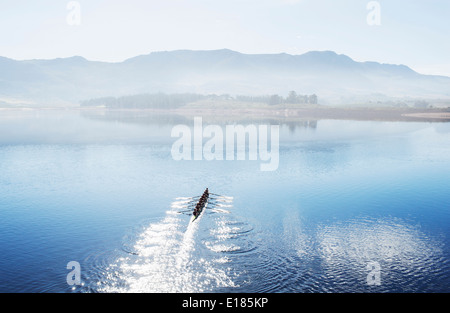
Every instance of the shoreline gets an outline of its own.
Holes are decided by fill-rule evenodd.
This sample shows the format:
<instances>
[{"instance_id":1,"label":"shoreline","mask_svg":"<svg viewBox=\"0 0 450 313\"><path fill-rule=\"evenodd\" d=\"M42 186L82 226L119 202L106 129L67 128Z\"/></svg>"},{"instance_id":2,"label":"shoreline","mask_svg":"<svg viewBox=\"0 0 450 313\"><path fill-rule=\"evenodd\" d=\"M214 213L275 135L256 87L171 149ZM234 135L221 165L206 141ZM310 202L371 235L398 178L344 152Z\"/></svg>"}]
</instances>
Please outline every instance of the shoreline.
<instances>
[{"instance_id":1,"label":"shoreline","mask_svg":"<svg viewBox=\"0 0 450 313\"><path fill-rule=\"evenodd\" d=\"M293 107L245 108L228 108L182 107L174 109L158 109L146 108L140 109L93 107L38 107L33 108L29 107L19 108L0 108L0 112L17 112L58 111L67 112L72 111L98 114L101 115L115 113L120 114L141 113L159 115L175 115L187 117L201 116L214 119L232 118L243 119L261 118L297 120L321 120L326 119L349 120L372 121L404 121L427 122L450 122L450 109L446 108L419 109L415 108L392 108L342 107L332 107L319 106L315 107L303 107L297 108Z\"/></svg>"}]
</instances>

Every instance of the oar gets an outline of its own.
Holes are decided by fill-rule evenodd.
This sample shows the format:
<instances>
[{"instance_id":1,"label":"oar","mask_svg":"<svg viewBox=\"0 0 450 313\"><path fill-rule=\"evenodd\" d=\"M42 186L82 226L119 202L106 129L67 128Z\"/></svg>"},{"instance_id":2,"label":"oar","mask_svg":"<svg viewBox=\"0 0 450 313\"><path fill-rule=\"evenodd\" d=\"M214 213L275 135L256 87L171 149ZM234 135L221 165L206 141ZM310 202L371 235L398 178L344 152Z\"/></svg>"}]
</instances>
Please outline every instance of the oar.
<instances>
[{"instance_id":1,"label":"oar","mask_svg":"<svg viewBox=\"0 0 450 313\"><path fill-rule=\"evenodd\" d=\"M181 210L177 211L178 213L185 212L192 212L192 209L187 209L185 210Z\"/></svg>"},{"instance_id":2,"label":"oar","mask_svg":"<svg viewBox=\"0 0 450 313\"><path fill-rule=\"evenodd\" d=\"M213 193L209 193L210 195L214 195L214 196L227 198L231 199L234 197L229 196L221 195Z\"/></svg>"},{"instance_id":3,"label":"oar","mask_svg":"<svg viewBox=\"0 0 450 313\"><path fill-rule=\"evenodd\" d=\"M227 213L227 214L231 212L226 210L213 208L209 210L207 210L213 213Z\"/></svg>"}]
</instances>

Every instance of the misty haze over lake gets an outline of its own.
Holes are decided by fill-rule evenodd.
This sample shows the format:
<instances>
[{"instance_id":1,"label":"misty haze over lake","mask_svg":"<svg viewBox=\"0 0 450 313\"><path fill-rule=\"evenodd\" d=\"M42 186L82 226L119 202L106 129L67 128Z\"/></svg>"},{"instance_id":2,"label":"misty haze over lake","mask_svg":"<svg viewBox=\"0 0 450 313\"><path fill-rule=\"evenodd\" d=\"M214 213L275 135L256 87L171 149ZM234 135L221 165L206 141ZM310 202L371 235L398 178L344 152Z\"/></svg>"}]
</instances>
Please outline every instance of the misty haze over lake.
<instances>
[{"instance_id":1,"label":"misty haze over lake","mask_svg":"<svg viewBox=\"0 0 450 313\"><path fill-rule=\"evenodd\" d=\"M0 82L0 100L7 103L13 100L25 103L37 103L44 106L55 105L79 105L80 101L95 98L111 96L115 97L146 93L170 93L224 94L252 96L274 94L285 96L293 90L301 94L317 94L323 104L341 104L384 101L391 99L426 99L449 100L450 77L422 75L403 65L382 64L375 62L357 62L345 55L340 55L330 51L313 51L301 55L277 54L245 54L225 49L222 50L200 51L183 50L152 53L128 59L119 63L89 61L82 57L75 57L50 60L38 60L18 61L0 57Z\"/></svg>"},{"instance_id":2,"label":"misty haze over lake","mask_svg":"<svg viewBox=\"0 0 450 313\"><path fill-rule=\"evenodd\" d=\"M247 302L253 292L269 299L269 306L282 310L270 293L445 293L450 291L450 80L449 1L359 1L305 0L187 1L47 1L4 1L0 6L0 252L0 293L178 293L192 301L191 293L213 299L213 293L231 294ZM174 312L182 306L177 301L166 301L161 294L152 302Z\"/></svg>"}]
</instances>

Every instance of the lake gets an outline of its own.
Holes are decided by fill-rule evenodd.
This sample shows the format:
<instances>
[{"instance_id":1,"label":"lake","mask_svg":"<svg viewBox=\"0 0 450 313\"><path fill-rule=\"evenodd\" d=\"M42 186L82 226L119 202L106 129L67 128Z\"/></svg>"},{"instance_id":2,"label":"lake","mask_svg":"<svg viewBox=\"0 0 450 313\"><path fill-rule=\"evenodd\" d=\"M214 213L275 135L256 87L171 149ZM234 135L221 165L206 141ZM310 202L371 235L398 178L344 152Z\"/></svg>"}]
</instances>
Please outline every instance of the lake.
<instances>
[{"instance_id":1,"label":"lake","mask_svg":"<svg viewBox=\"0 0 450 313\"><path fill-rule=\"evenodd\" d=\"M193 118L140 112L61 110L2 110L0 117L0 292L351 292L450 292L450 123L327 120L239 120L242 125L279 125L279 164L275 171L260 171L260 160L174 160L171 150L176 138L170 137L173 127L180 124L193 126ZM191 208L207 186L212 194L207 208L198 220L189 224ZM70 284L72 260L79 264L80 282ZM234 121L204 119L203 123L224 127Z\"/></svg>"}]
</instances>

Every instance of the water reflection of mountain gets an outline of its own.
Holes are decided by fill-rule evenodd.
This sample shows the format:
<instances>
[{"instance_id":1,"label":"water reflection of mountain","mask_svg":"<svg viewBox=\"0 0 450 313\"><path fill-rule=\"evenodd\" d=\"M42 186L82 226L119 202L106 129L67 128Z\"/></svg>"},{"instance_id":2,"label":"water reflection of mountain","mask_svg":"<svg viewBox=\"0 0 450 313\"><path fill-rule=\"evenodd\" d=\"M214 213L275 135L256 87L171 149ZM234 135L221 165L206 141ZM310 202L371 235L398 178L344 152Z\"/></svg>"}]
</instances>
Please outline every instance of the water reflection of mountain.
<instances>
[{"instance_id":1,"label":"water reflection of mountain","mask_svg":"<svg viewBox=\"0 0 450 313\"><path fill-rule=\"evenodd\" d=\"M168 112L162 112L151 110L107 110L81 110L81 116L88 119L97 120L108 122L160 126L167 126L180 124L191 125L195 116L189 116ZM286 126L292 133L300 129L316 129L318 122L317 120L267 117L235 116L205 115L205 116L200 115L204 124L213 124L222 126L236 124L246 125L253 124L265 124Z\"/></svg>"},{"instance_id":2,"label":"water reflection of mountain","mask_svg":"<svg viewBox=\"0 0 450 313\"><path fill-rule=\"evenodd\" d=\"M185 124L189 123L189 119L183 116L176 114L164 113L152 111L140 110L110 110L106 109L104 110L81 110L81 116L88 119L99 120L107 122L113 122L160 126L172 125L181 124Z\"/></svg>"}]
</instances>

